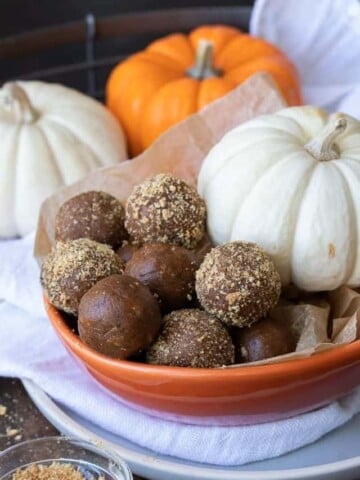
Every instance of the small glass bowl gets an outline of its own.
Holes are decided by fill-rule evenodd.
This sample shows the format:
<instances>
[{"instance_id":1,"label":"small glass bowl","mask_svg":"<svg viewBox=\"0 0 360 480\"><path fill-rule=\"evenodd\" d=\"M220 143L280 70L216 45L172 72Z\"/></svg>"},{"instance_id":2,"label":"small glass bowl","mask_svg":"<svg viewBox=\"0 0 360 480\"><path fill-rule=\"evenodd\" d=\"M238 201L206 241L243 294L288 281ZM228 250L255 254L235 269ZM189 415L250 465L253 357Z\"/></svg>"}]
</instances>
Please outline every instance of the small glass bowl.
<instances>
[{"instance_id":1,"label":"small glass bowl","mask_svg":"<svg viewBox=\"0 0 360 480\"><path fill-rule=\"evenodd\" d=\"M0 480L11 480L13 475L19 468L23 469L32 464L51 465L53 462L70 464L77 468L83 475L85 480L97 480L102 477L105 480L132 480L133 477L129 468L126 463L113 452L85 441L60 436L58 437L47 437L26 441L13 446L0 453Z\"/></svg>"}]
</instances>

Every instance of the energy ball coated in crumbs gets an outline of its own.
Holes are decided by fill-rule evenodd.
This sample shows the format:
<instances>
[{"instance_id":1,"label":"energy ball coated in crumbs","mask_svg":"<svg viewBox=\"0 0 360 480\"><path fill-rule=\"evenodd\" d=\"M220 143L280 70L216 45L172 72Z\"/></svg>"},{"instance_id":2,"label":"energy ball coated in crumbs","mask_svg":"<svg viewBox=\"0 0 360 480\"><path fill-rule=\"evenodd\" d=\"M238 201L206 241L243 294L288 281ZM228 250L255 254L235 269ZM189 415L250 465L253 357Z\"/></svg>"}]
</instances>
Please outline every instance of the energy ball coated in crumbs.
<instances>
[{"instance_id":1,"label":"energy ball coated in crumbs","mask_svg":"<svg viewBox=\"0 0 360 480\"><path fill-rule=\"evenodd\" d=\"M206 210L205 202L201 199L196 190L180 179L167 174L158 174L135 187L128 199L125 208L126 214L125 226L130 235L139 243L152 243L156 242L173 244L183 246L190 249L195 248L205 234Z\"/></svg>"},{"instance_id":2,"label":"energy ball coated in crumbs","mask_svg":"<svg viewBox=\"0 0 360 480\"><path fill-rule=\"evenodd\" d=\"M214 368L234 363L234 347L229 333L224 325L216 318L203 311L196 309L184 309L177 310L164 317L164 324L163 329L158 338L152 345L148 351L147 356L148 363L155 364L199 368Z\"/></svg>"},{"instance_id":3,"label":"energy ball coated in crumbs","mask_svg":"<svg viewBox=\"0 0 360 480\"><path fill-rule=\"evenodd\" d=\"M266 315L278 302L281 290L281 284L280 277L272 261L265 251L252 242L231 242L212 249L207 255L196 274L196 290L200 303L205 310L215 316L228 325L241 327L248 326Z\"/></svg>"},{"instance_id":4,"label":"energy ball coated in crumbs","mask_svg":"<svg viewBox=\"0 0 360 480\"><path fill-rule=\"evenodd\" d=\"M110 275L123 272L123 263L110 246L87 239L84 238L66 242L58 242L53 250L46 258L42 266L41 273L41 283L50 302L57 308L70 314L77 315L81 297L98 281Z\"/></svg>"}]
</instances>

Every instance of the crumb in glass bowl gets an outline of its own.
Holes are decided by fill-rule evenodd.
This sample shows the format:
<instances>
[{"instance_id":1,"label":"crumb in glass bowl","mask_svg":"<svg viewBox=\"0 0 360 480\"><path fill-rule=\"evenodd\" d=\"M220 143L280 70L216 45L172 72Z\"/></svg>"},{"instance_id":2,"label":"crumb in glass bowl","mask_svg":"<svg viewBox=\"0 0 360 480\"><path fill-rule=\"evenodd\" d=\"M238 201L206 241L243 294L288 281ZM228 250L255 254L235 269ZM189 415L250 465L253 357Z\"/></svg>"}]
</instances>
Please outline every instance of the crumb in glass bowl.
<instances>
[{"instance_id":1,"label":"crumb in glass bowl","mask_svg":"<svg viewBox=\"0 0 360 480\"><path fill-rule=\"evenodd\" d=\"M26 467L17 469L13 474L11 480L85 480L86 478L79 468L67 463L62 463L54 462L49 465L39 464L33 464ZM104 480L104 476L98 476L95 480Z\"/></svg>"},{"instance_id":2,"label":"crumb in glass bowl","mask_svg":"<svg viewBox=\"0 0 360 480\"><path fill-rule=\"evenodd\" d=\"M63 437L44 437L23 442L12 446L0 453L0 480L132 480L133 476L128 466L114 451L99 445L79 439Z\"/></svg>"}]
</instances>

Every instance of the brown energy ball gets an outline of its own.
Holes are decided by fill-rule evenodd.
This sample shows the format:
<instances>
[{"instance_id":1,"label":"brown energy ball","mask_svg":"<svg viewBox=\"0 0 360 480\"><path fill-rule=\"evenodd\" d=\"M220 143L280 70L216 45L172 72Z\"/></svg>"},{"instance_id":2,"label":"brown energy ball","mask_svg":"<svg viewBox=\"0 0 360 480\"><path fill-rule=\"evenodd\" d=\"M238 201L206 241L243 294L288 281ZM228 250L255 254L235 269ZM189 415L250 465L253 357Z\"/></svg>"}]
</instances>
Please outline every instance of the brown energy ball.
<instances>
[{"instance_id":1,"label":"brown energy ball","mask_svg":"<svg viewBox=\"0 0 360 480\"><path fill-rule=\"evenodd\" d=\"M118 248L116 252L117 254L123 262L125 264L131 259L133 255L139 248L139 246L133 244L127 243L122 246Z\"/></svg>"},{"instance_id":2,"label":"brown energy ball","mask_svg":"<svg viewBox=\"0 0 360 480\"><path fill-rule=\"evenodd\" d=\"M42 266L41 273L41 284L50 302L59 309L71 314L76 315L78 311L78 307L82 296L99 280L115 273L122 273L123 269L123 263L110 246L87 239L79 239L65 242L58 242L53 250L46 258Z\"/></svg>"},{"instance_id":3,"label":"brown energy ball","mask_svg":"<svg viewBox=\"0 0 360 480\"><path fill-rule=\"evenodd\" d=\"M237 329L233 334L233 339L235 347L236 362L253 362L293 352L296 348L297 341L296 336L289 325L271 318L265 318L248 327Z\"/></svg>"},{"instance_id":4,"label":"brown energy ball","mask_svg":"<svg viewBox=\"0 0 360 480\"><path fill-rule=\"evenodd\" d=\"M196 258L193 252L182 247L178 246L158 243L146 244L134 253L125 268L125 273L135 278L149 287L159 300L162 310L166 312L187 306L193 298L195 290L195 273L197 269L197 265Z\"/></svg>"},{"instance_id":5,"label":"brown energy ball","mask_svg":"<svg viewBox=\"0 0 360 480\"><path fill-rule=\"evenodd\" d=\"M75 196L68 200L60 207L55 220L55 239L63 242L80 238L88 238L92 240L110 245L114 248L118 247L128 235L124 227L125 213L124 208L118 199L111 195L101 191L89 191Z\"/></svg>"},{"instance_id":6,"label":"brown energy ball","mask_svg":"<svg viewBox=\"0 0 360 480\"><path fill-rule=\"evenodd\" d=\"M217 317L226 324L240 327L249 325L263 317L275 306L279 299L281 288L280 277L273 263L265 251L253 243L245 242L231 242L215 248L208 253L196 274L196 291L200 302L204 309Z\"/></svg>"},{"instance_id":7,"label":"brown energy ball","mask_svg":"<svg viewBox=\"0 0 360 480\"><path fill-rule=\"evenodd\" d=\"M193 251L196 257L196 259L198 266L199 267L203 261L207 253L209 253L214 246L211 242L209 237L205 232L205 234L201 241L200 242Z\"/></svg>"},{"instance_id":8,"label":"brown energy ball","mask_svg":"<svg viewBox=\"0 0 360 480\"><path fill-rule=\"evenodd\" d=\"M125 224L129 233L137 241L141 243L152 243L156 242L173 244L183 246L190 249L195 247L203 237L205 231L206 209L204 201L200 198L196 190L182 180L167 174L159 174L147 180L134 188L126 203L126 217Z\"/></svg>"},{"instance_id":9,"label":"brown energy ball","mask_svg":"<svg viewBox=\"0 0 360 480\"><path fill-rule=\"evenodd\" d=\"M186 367L205 368L219 367L234 363L234 347L230 336L227 330L218 319L209 315L203 311L195 309L184 309L175 311L164 317L164 325L159 337L151 346L147 353L147 363L156 364Z\"/></svg>"},{"instance_id":10,"label":"brown energy ball","mask_svg":"<svg viewBox=\"0 0 360 480\"><path fill-rule=\"evenodd\" d=\"M105 355L120 359L125 359L148 347L157 335L161 325L161 316L158 304L148 288L136 280L126 275L112 275L96 283L81 299L79 310L78 326L81 339L93 349Z\"/></svg>"}]
</instances>

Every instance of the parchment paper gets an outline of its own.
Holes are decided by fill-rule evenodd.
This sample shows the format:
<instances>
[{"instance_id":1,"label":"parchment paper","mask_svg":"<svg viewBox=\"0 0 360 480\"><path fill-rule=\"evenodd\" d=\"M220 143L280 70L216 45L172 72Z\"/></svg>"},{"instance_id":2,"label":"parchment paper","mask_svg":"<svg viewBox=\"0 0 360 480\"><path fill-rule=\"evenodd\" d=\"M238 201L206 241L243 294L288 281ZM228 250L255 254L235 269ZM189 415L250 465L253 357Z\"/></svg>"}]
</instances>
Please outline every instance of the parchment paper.
<instances>
[{"instance_id":1,"label":"parchment paper","mask_svg":"<svg viewBox=\"0 0 360 480\"><path fill-rule=\"evenodd\" d=\"M355 290L345 286L336 290L315 295L300 294L298 298L292 302L285 302L282 297L280 304L270 313L270 317L284 324L290 324L298 339L295 352L255 362L251 362L251 365L260 365L278 363L299 358L304 358L326 350L337 348L360 339L360 294ZM249 365L250 363L222 367L231 368Z\"/></svg>"}]
</instances>

